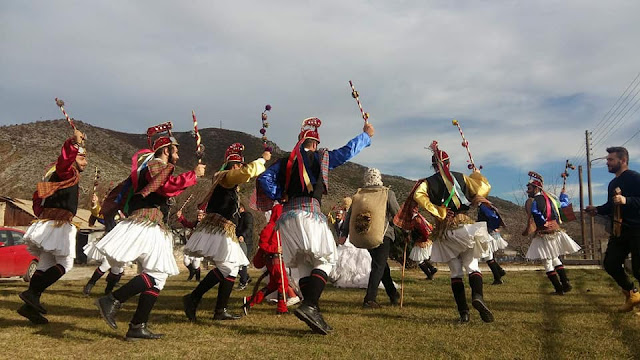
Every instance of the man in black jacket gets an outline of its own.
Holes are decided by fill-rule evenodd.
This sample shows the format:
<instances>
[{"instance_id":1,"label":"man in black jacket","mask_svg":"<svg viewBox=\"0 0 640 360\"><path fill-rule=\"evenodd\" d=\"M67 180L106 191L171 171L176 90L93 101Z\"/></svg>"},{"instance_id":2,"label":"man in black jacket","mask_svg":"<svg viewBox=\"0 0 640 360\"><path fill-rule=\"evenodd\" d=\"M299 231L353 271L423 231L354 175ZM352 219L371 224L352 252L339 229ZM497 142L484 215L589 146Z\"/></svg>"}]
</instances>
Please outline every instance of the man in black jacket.
<instances>
[{"instance_id":1,"label":"man in black jacket","mask_svg":"<svg viewBox=\"0 0 640 360\"><path fill-rule=\"evenodd\" d=\"M613 230L609 240L603 264L606 271L620 286L625 297L625 303L619 308L619 312L628 312L633 310L634 306L640 305L640 293L626 273L623 264L630 252L632 257L632 271L635 278L640 282L640 174L635 171L628 169L629 157L627 149L623 147L612 147L605 149L608 153L607 160L608 171L615 174L615 178L608 185L608 202L600 206L587 206L586 212L593 216L598 215L608 215L613 221Z\"/></svg>"},{"instance_id":2,"label":"man in black jacket","mask_svg":"<svg viewBox=\"0 0 640 360\"><path fill-rule=\"evenodd\" d=\"M249 212L245 211L245 207L241 204L239 208L240 217L238 225L236 229L236 236L238 237L239 243L247 258L251 259L250 255L253 248L253 215ZM248 266L242 266L239 271L239 289L245 289L247 285L251 282L251 280L248 274Z\"/></svg>"}]
</instances>

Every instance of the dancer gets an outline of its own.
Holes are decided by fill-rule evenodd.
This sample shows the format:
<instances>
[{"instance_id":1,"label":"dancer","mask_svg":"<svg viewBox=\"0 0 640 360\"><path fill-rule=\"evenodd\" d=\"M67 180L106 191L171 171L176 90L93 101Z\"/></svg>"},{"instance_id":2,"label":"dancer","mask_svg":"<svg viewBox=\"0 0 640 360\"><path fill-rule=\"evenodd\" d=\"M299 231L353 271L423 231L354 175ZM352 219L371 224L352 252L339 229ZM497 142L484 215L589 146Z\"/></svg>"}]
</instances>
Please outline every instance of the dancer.
<instances>
[{"instance_id":1,"label":"dancer","mask_svg":"<svg viewBox=\"0 0 640 360\"><path fill-rule=\"evenodd\" d=\"M400 208L394 192L389 188L383 186L381 175L379 170L375 168L367 168L364 173L363 186L353 197L353 205L347 213L343 231L346 238L352 230L357 233L365 233L358 226L366 221L366 228L374 228L377 222L382 231L378 234L381 238L375 239L379 245L372 248L367 247L370 258L370 272L368 278L367 289L362 306L366 309L376 309L381 307L377 301L378 286L382 282L392 305L398 305L400 300L400 294L397 290L391 276L388 260L391 244L395 239L395 232L392 220ZM353 212L356 207L365 211L354 215ZM380 208L378 212L368 207L367 204ZM375 199L379 199L385 202L376 202Z\"/></svg>"},{"instance_id":2,"label":"dancer","mask_svg":"<svg viewBox=\"0 0 640 360\"><path fill-rule=\"evenodd\" d=\"M184 254L183 257L183 261L185 266L189 271L189 275L187 281L193 280L194 275L197 282L200 282L201 276L201 263L203 259L202 257L191 256ZM175 212L179 222L186 228L191 229L195 229L200 222L204 219L205 215L205 209L197 209L197 218L195 222L191 222L186 219L183 215L182 211Z\"/></svg>"},{"instance_id":3,"label":"dancer","mask_svg":"<svg viewBox=\"0 0 640 360\"><path fill-rule=\"evenodd\" d=\"M257 304L259 304L269 295L274 292L277 292L277 300L276 315L284 314L288 313L288 307L295 304L300 301L293 288L289 285L288 276L286 272L286 265L281 261L282 253L282 249L277 232L275 229L277 221L282 213L282 205L278 204L273 207L270 219L265 228L261 231L258 250L253 259L254 264L258 269L266 266L269 279L269 283L264 287L250 296L243 298L243 310L245 315L248 315L250 308Z\"/></svg>"},{"instance_id":4,"label":"dancer","mask_svg":"<svg viewBox=\"0 0 640 360\"><path fill-rule=\"evenodd\" d=\"M24 240L30 252L39 258L38 266L32 277L27 290L19 294L20 299L25 303L16 311L22 316L28 319L35 324L48 324L48 319L42 315L48 312L41 304L40 299L43 292L72 268L75 256L76 234L76 228L71 222L77 211L80 173L85 170L88 163L84 146L85 135L74 127L73 135L64 142L59 156L55 165L45 177L44 181L37 184L37 190L33 196L33 210L38 219L27 230L24 236Z\"/></svg>"},{"instance_id":5,"label":"dancer","mask_svg":"<svg viewBox=\"0 0 640 360\"><path fill-rule=\"evenodd\" d=\"M609 182L607 202L599 207L589 206L585 210L591 215L605 215L612 219L613 226L610 239L608 243L603 265L608 274L612 277L621 288L625 298L624 304L619 308L619 312L628 312L633 310L634 306L640 305L640 293L632 280L628 276L623 266L625 260L631 252L632 268L633 276L640 282L640 173L629 169L629 155L627 149L623 147L611 147L606 149L607 153L607 167L609 172L615 174L615 178Z\"/></svg>"},{"instance_id":6,"label":"dancer","mask_svg":"<svg viewBox=\"0 0 640 360\"><path fill-rule=\"evenodd\" d=\"M580 246L559 226L560 218L560 207L566 207L570 202L563 188L559 199L543 190L543 177L538 173L531 171L529 173L530 179L527 186L526 192L529 198L525 205L528 221L527 226L523 232L523 236L534 235L525 258L532 260L542 260L547 275L555 290L552 294L557 295L563 295L572 289L567 273L559 257L560 256L574 253L580 250Z\"/></svg>"},{"instance_id":7,"label":"dancer","mask_svg":"<svg viewBox=\"0 0 640 360\"><path fill-rule=\"evenodd\" d=\"M168 199L180 194L188 187L195 185L198 177L204 176L206 165L200 164L196 165L195 169L177 176L172 175L179 157L178 152L178 143L171 134L171 123L162 130L169 130L169 136L161 136L153 142L152 150L143 150L132 157L131 188L132 196L128 204L128 217L116 225L117 226L95 245L107 258L110 263L122 266L127 262L137 261L143 271L118 289L106 296L99 298L96 303L101 315L110 327L117 329L116 316L121 304L140 293L137 309L130 322L126 337L128 341L143 339L159 339L164 335L153 333L147 326L149 316L168 277L180 273L173 254L173 238L166 224L169 210ZM153 127L147 131L149 143L151 143L151 135L157 127Z\"/></svg>"},{"instance_id":8,"label":"dancer","mask_svg":"<svg viewBox=\"0 0 640 360\"><path fill-rule=\"evenodd\" d=\"M458 172L450 171L450 162L448 154L438 148L436 140L429 146L433 152L432 163L435 174L416 183L402 209L395 219L397 225L407 230L411 230L411 220L417 206L422 207L436 218L435 230L432 234L433 244L431 259L436 262L447 262L451 272L451 287L460 317L460 323L467 323L470 319L463 280L464 268L467 272L472 294L472 305L478 312L483 322L494 322L494 316L484 301L482 275L478 265L478 260L485 255L491 238L487 230L486 223L474 221L465 214L470 208L471 202L468 200L478 195L486 197L490 190L490 183L475 167L470 177Z\"/></svg>"},{"instance_id":9,"label":"dancer","mask_svg":"<svg viewBox=\"0 0 640 360\"><path fill-rule=\"evenodd\" d=\"M430 261L432 251L433 243L430 237L434 227L418 212L418 208L416 208L413 218L413 229L411 232L411 236L414 241L414 245L409 255L409 258L417 263L419 267L427 277L426 280L432 280L438 270Z\"/></svg>"},{"instance_id":10,"label":"dancer","mask_svg":"<svg viewBox=\"0 0 640 360\"><path fill-rule=\"evenodd\" d=\"M106 286L104 292L105 295L111 293L124 274L124 267L110 265L107 259L95 246L98 241L89 243L82 248L88 260L100 262L100 264L95 270L88 282L83 288L83 294L89 296L92 289L100 278L108 271L109 273L106 279ZM91 204L92 206L91 213L97 220L105 225L105 235L115 226L115 222L112 218L110 221L105 221L101 212L101 205L99 204L99 200L96 194L93 194Z\"/></svg>"},{"instance_id":11,"label":"dancer","mask_svg":"<svg viewBox=\"0 0 640 360\"><path fill-rule=\"evenodd\" d=\"M321 124L321 119L309 118L304 120L298 137L298 141L289 157L279 160L257 179L261 189L271 200L283 200L283 214L278 223L283 249L284 260L291 268L297 268L301 278L299 282L304 300L294 313L298 318L306 323L314 332L325 335L333 329L325 322L318 306L319 300L326 284L328 276L337 261L335 240L320 207L320 201L328 189L329 171L345 163L370 144L375 131L372 125L366 121L362 133L351 140L342 148L330 151L326 149L318 149L319 139L318 128Z\"/></svg>"},{"instance_id":12,"label":"dancer","mask_svg":"<svg viewBox=\"0 0 640 360\"><path fill-rule=\"evenodd\" d=\"M239 217L239 185L248 181L265 171L265 163L271 159L271 153L265 150L260 158L245 165L243 155L244 145L235 142L226 151L222 170L214 174L212 187L202 206L206 208L206 215L189 239L184 248L184 253L188 255L202 257L213 262L215 266L202 280L194 290L183 297L183 304L186 317L191 321L197 321L196 314L197 308L204 294L219 283L218 292L213 320L238 320L240 316L227 312L227 306L240 267L250 263L240 247L236 234L236 227Z\"/></svg>"},{"instance_id":13,"label":"dancer","mask_svg":"<svg viewBox=\"0 0 640 360\"><path fill-rule=\"evenodd\" d=\"M491 236L491 241L489 242L488 255L482 258L488 265L493 275L494 279L492 285L498 285L503 284L502 277L507 274L494 257L494 253L507 247L508 243L502 238L499 228L505 226L502 218L495 207L486 199L477 195L473 200L474 205L478 205L478 222L486 222L488 231Z\"/></svg>"}]
</instances>

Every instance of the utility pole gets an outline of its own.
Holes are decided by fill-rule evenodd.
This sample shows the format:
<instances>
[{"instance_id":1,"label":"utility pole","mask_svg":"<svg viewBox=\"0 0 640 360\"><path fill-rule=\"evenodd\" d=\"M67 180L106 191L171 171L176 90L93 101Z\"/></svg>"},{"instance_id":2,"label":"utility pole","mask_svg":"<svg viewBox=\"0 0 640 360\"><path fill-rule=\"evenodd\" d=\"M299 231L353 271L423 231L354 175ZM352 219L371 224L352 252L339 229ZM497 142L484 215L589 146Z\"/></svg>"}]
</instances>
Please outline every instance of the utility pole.
<instances>
[{"instance_id":1,"label":"utility pole","mask_svg":"<svg viewBox=\"0 0 640 360\"><path fill-rule=\"evenodd\" d=\"M585 130L586 144L586 151L587 171L588 193L588 197L589 205L593 206L592 188L591 173L591 148L590 139L591 133L587 130ZM594 227L595 221L594 217L590 216L590 230L591 246L592 244L591 251L592 259L596 258L595 257L595 244Z\"/></svg>"},{"instance_id":2,"label":"utility pole","mask_svg":"<svg viewBox=\"0 0 640 360\"><path fill-rule=\"evenodd\" d=\"M580 207L580 219L581 231L583 242L583 246L587 247L588 241L587 241L585 224L584 213L584 202L583 179L583 171L582 165L578 165L579 185ZM587 259L587 253L585 250L584 258Z\"/></svg>"}]
</instances>

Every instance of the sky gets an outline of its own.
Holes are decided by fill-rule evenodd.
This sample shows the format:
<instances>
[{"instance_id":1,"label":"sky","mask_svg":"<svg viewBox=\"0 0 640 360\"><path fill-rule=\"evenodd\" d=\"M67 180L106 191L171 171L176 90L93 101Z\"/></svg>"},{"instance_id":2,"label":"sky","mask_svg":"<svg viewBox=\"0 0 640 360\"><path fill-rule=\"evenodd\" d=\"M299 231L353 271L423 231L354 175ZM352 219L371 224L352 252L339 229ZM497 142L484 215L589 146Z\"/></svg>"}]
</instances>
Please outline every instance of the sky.
<instances>
[{"instance_id":1,"label":"sky","mask_svg":"<svg viewBox=\"0 0 640 360\"><path fill-rule=\"evenodd\" d=\"M475 161L493 185L492 195L522 203L530 169L545 176L545 183L559 185L567 158L576 168L568 179L568 192L578 204L578 165L583 165L586 184L585 130L592 131L593 158L606 156L605 147L624 144L630 151L632 169L640 170L640 125L640 77L640 49L637 45L639 1L303 1L42 1L4 0L0 6L0 126L63 117L53 101L56 96L64 100L71 116L94 125L132 133L145 133L148 127L171 120L178 131L191 130L191 109L196 111L200 128L219 127L260 135L260 114L266 104L272 105L267 136L285 150L293 147L303 119L314 115L324 121L320 129L321 147L338 148L362 130L362 118L347 81L352 80L376 130L372 145L352 160L363 165L380 168L382 172L415 179L433 174L429 166L431 152L425 148L435 139L451 157L453 169L465 172L468 158L459 133L451 120L459 120ZM612 179L602 160L595 160L592 169L594 204L606 202L607 183Z\"/></svg>"}]
</instances>

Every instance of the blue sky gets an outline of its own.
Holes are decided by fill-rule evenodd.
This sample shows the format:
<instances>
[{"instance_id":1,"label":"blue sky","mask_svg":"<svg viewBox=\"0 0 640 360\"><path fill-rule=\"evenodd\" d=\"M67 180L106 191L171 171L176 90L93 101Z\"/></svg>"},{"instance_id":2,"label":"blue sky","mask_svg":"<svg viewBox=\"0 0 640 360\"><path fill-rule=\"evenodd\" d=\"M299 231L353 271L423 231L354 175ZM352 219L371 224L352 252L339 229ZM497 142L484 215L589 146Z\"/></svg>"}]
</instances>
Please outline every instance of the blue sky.
<instances>
[{"instance_id":1,"label":"blue sky","mask_svg":"<svg viewBox=\"0 0 640 360\"><path fill-rule=\"evenodd\" d=\"M195 108L201 128L221 126L258 135L260 113L267 102L273 106L268 136L286 150L293 146L301 120L312 115L322 118L322 146L339 147L360 131L362 124L358 108L351 97L347 80L353 80L377 130L373 144L354 160L364 165L379 167L383 172L415 178L430 174L426 163L431 154L423 148L436 139L451 156L454 169L465 170L466 153L451 119L459 119L475 158L493 184L493 195L517 202L530 169L542 173L548 183L559 183L566 158L576 165L584 164L584 131L594 130L594 157L605 156L605 147L622 144L640 129L640 103L630 96L627 107L607 118L609 111L640 70L640 48L635 46L640 28L640 1L496 1L492 2L450 1L268 1L217 2L211 1L62 1L50 2L7 0L0 3L0 126L62 117L52 99L63 98L71 115L94 125L143 134L148 127L171 119L179 130L190 130L190 111ZM603 203L610 175L599 161L593 171L595 203ZM640 169L640 135L627 142L634 169ZM570 195L577 196L577 170L569 178Z\"/></svg>"}]
</instances>

